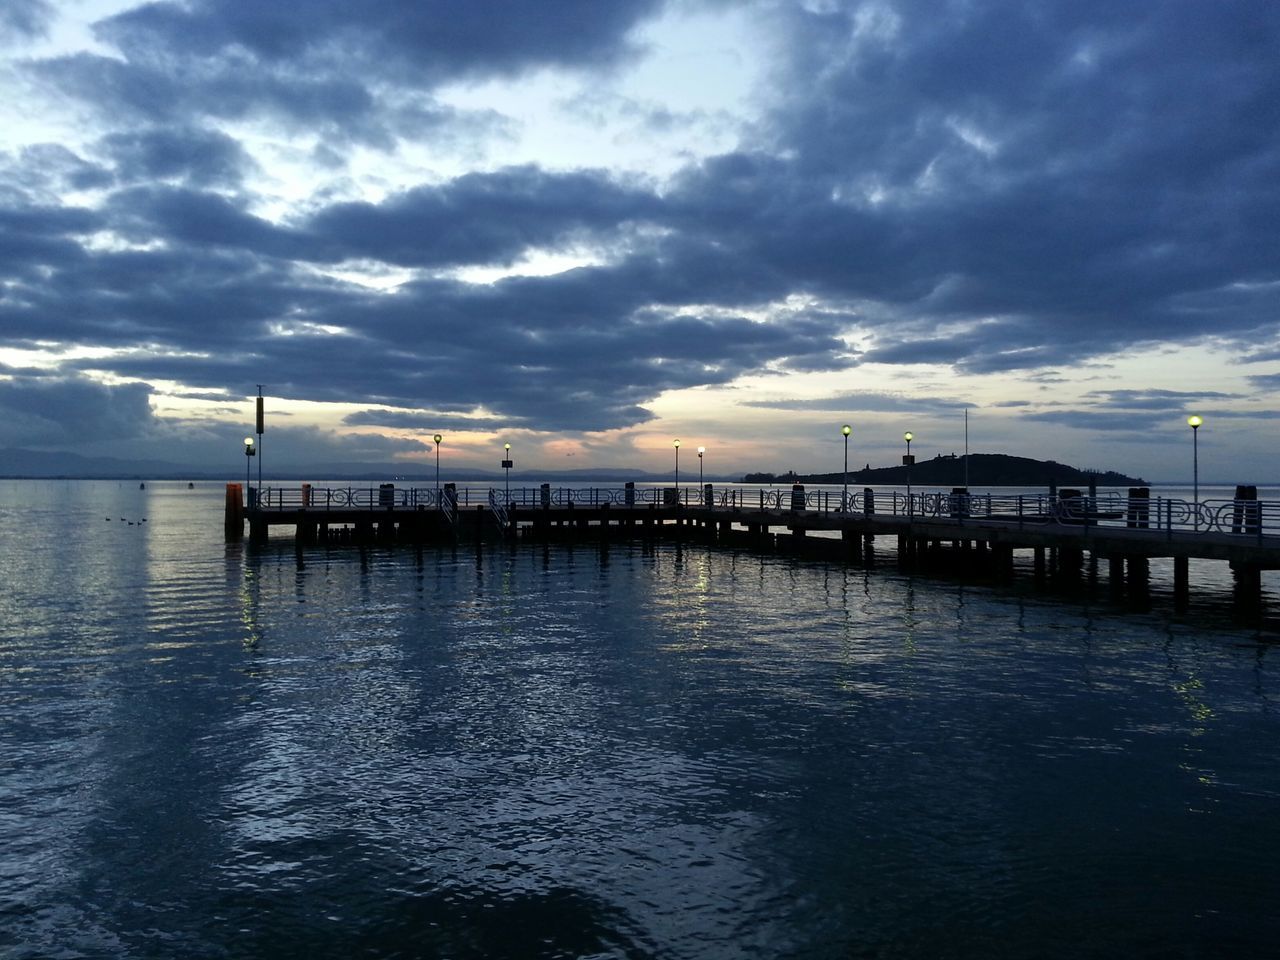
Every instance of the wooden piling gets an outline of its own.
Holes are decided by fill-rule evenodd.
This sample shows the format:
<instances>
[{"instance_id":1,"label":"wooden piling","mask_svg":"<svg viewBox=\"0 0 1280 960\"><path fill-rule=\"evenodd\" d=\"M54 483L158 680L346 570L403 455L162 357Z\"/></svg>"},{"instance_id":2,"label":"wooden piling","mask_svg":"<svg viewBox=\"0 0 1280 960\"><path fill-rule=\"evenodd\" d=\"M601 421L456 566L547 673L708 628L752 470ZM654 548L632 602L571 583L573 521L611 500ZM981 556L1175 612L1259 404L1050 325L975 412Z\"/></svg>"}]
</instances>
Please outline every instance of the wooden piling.
<instances>
[{"instance_id":1,"label":"wooden piling","mask_svg":"<svg viewBox=\"0 0 1280 960\"><path fill-rule=\"evenodd\" d=\"M1175 609L1180 612L1186 610L1189 604L1189 558L1185 556L1176 556L1173 558L1174 564L1174 597Z\"/></svg>"},{"instance_id":2,"label":"wooden piling","mask_svg":"<svg viewBox=\"0 0 1280 960\"><path fill-rule=\"evenodd\" d=\"M1132 555L1127 558L1127 576L1126 580L1127 594L1130 602L1133 606L1143 609L1149 606L1150 564L1148 557Z\"/></svg>"}]
</instances>

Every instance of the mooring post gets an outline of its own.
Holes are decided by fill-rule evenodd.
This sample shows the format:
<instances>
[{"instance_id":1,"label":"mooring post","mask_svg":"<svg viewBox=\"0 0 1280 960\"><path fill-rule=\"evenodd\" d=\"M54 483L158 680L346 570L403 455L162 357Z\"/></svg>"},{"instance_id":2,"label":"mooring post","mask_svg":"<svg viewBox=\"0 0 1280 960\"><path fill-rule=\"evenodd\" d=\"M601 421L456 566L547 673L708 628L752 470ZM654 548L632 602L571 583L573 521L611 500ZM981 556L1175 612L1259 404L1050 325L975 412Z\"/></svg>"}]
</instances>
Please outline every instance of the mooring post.
<instances>
[{"instance_id":1,"label":"mooring post","mask_svg":"<svg viewBox=\"0 0 1280 960\"><path fill-rule=\"evenodd\" d=\"M1254 534L1258 532L1259 517L1257 499L1257 487L1253 485L1237 485L1235 489L1232 526L1232 533L1237 534L1243 533Z\"/></svg>"},{"instance_id":2,"label":"mooring post","mask_svg":"<svg viewBox=\"0 0 1280 960\"><path fill-rule=\"evenodd\" d=\"M1132 528L1149 528L1150 494L1150 487L1131 487L1128 491L1128 496L1126 518L1126 526ZM1157 523L1160 521L1157 513Z\"/></svg>"},{"instance_id":3,"label":"mooring post","mask_svg":"<svg viewBox=\"0 0 1280 960\"><path fill-rule=\"evenodd\" d=\"M238 483L226 483L226 498L224 512L224 534L228 541L240 540L244 533L244 519L243 486Z\"/></svg>"},{"instance_id":4,"label":"mooring post","mask_svg":"<svg viewBox=\"0 0 1280 960\"><path fill-rule=\"evenodd\" d=\"M795 512L805 511L806 507L805 485L801 484L793 484L791 496L791 510Z\"/></svg>"}]
</instances>

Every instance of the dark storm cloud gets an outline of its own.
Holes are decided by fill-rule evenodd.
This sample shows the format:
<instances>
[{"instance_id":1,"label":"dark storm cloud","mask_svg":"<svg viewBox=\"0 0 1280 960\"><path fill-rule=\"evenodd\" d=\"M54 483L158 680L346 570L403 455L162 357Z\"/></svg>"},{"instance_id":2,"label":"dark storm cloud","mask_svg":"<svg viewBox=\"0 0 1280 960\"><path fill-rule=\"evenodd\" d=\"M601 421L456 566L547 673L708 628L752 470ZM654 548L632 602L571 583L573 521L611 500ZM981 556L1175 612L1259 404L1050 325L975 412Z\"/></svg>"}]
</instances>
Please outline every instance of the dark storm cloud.
<instances>
[{"instance_id":1,"label":"dark storm cloud","mask_svg":"<svg viewBox=\"0 0 1280 960\"><path fill-rule=\"evenodd\" d=\"M0 197L9 192L11 201L18 199L17 191L28 191L43 202L56 203L59 197L69 191L83 191L107 188L114 184L114 176L107 168L88 160L57 144L41 144L24 148L16 158L0 156Z\"/></svg>"},{"instance_id":2,"label":"dark storm cloud","mask_svg":"<svg viewBox=\"0 0 1280 960\"><path fill-rule=\"evenodd\" d=\"M80 240L102 223L98 213L82 208L47 205L15 191L0 194L0 321L0 342L21 337L19 330L42 296L49 292L46 286L50 270L57 269L73 271L81 268L87 259Z\"/></svg>"},{"instance_id":3,"label":"dark storm cloud","mask_svg":"<svg viewBox=\"0 0 1280 960\"><path fill-rule=\"evenodd\" d=\"M6 445L31 444L40 446L93 441L129 439L144 434L154 422L149 402L151 387L143 384L106 385L81 377L21 377L0 382L0 442Z\"/></svg>"},{"instance_id":4,"label":"dark storm cloud","mask_svg":"<svg viewBox=\"0 0 1280 960\"><path fill-rule=\"evenodd\" d=\"M328 264L357 260L435 268L510 263L529 250L600 238L623 243L635 223L658 217L663 205L650 191L618 184L599 173L550 174L528 167L464 176L442 186L424 187L393 196L378 204L343 202L328 206L291 226L281 226L249 213L250 197L229 197L223 193L180 186L139 186L114 192L104 205L114 230L135 242L162 240L178 245L213 246L269 257ZM212 138L213 149L203 151L200 139L146 137L141 142L110 140L131 180L139 177L137 167L151 166L152 179L163 176L162 169L193 181L235 177L244 157L220 137Z\"/></svg>"},{"instance_id":5,"label":"dark storm cloud","mask_svg":"<svg viewBox=\"0 0 1280 960\"><path fill-rule=\"evenodd\" d=\"M36 234L22 237L18 252L32 262L29 270L14 270L15 281L0 302L0 329L5 343L28 346L40 341L150 350L165 348L171 353L195 351L233 351L242 358L255 356L255 340L267 334L270 323L321 308L340 312L346 287L244 253L202 249L168 249L90 252L68 238ZM182 360L160 355L174 373ZM0 252L4 252L5 222L0 215ZM113 361L103 360L98 367L111 370Z\"/></svg>"},{"instance_id":6,"label":"dark storm cloud","mask_svg":"<svg viewBox=\"0 0 1280 960\"><path fill-rule=\"evenodd\" d=\"M1098 406L1115 409L1133 410L1176 411L1209 401L1238 400L1243 395L1212 391L1135 390L1120 389L1116 390L1094 391L1085 395L1086 399L1094 401Z\"/></svg>"},{"instance_id":7,"label":"dark storm cloud","mask_svg":"<svg viewBox=\"0 0 1280 960\"><path fill-rule=\"evenodd\" d=\"M826 398L743 401L742 406L792 410L810 410L864 412L940 412L961 410L973 405L955 399L866 392L844 394Z\"/></svg>"},{"instance_id":8,"label":"dark storm cloud","mask_svg":"<svg viewBox=\"0 0 1280 960\"><path fill-rule=\"evenodd\" d=\"M1155 433L1189 430L1181 411L1169 410L1162 412L1144 410L1121 412L1086 410L1053 410L1021 415L1020 419L1106 433L1129 433L1136 436ZM1208 424L1216 420L1250 419L1267 421L1280 419L1280 410L1246 410L1212 409L1200 411Z\"/></svg>"},{"instance_id":9,"label":"dark storm cloud","mask_svg":"<svg viewBox=\"0 0 1280 960\"><path fill-rule=\"evenodd\" d=\"M394 148L400 129L418 136L437 124L454 122L456 112L434 108L380 106L373 93L361 80L296 74L279 75L264 74L253 62L237 62L237 56L187 72L174 63L138 64L91 54L77 54L39 62L28 69L47 83L91 105L115 121L183 125L195 116L234 121L268 119L284 125L290 132L316 134L328 142L342 144L358 142L385 149Z\"/></svg>"},{"instance_id":10,"label":"dark storm cloud","mask_svg":"<svg viewBox=\"0 0 1280 960\"><path fill-rule=\"evenodd\" d=\"M1273 286L1240 298L1231 285L1276 279L1279 151L1280 72L1274 71L1280 8L1269 2L1142 7L1095 2L1045 4L900 2L881 6L826 4L822 14L785 6L793 54L776 115L782 144L796 155L784 185L808 185L863 214L864 230L844 229L843 267L834 262L824 279L827 289L900 298L915 319L1007 318L1023 329L1022 344L1043 349L986 360L987 342L961 339L931 355L935 360L968 360L969 369L986 370L1102 354L1134 342L1221 334L1274 323L1279 298ZM885 270L873 289L859 275L872 261ZM914 362L920 351L903 348L886 356ZM894 254L876 261L866 247Z\"/></svg>"},{"instance_id":11,"label":"dark storm cloud","mask_svg":"<svg viewBox=\"0 0 1280 960\"><path fill-rule=\"evenodd\" d=\"M63 333L124 345L132 338L149 344L146 350L71 364L84 369L109 369L121 376L178 380L190 389L242 389L270 374L273 395L315 400L375 402L405 408L489 409L505 423L527 422L541 429L599 430L642 421L651 416L643 405L664 390L724 382L784 357L815 355L840 349L828 326L812 320L784 324L756 322L739 316L701 315L649 308L645 282L652 269L626 265L483 285L438 281L407 285L397 294L376 294L283 271L249 270L254 262L238 256L195 257L179 263L168 252L100 256L103 281L85 288L45 290L40 311L19 312L30 339L53 324ZM319 330L350 327L351 335L334 337ZM59 306L60 295L76 303L76 313Z\"/></svg>"},{"instance_id":12,"label":"dark storm cloud","mask_svg":"<svg viewBox=\"0 0 1280 960\"><path fill-rule=\"evenodd\" d=\"M253 171L255 165L238 141L219 131L181 128L153 128L112 134L102 139L101 148L115 163L118 176L123 182L177 180L197 186L236 186L247 172Z\"/></svg>"},{"instance_id":13,"label":"dark storm cloud","mask_svg":"<svg viewBox=\"0 0 1280 960\"><path fill-rule=\"evenodd\" d=\"M601 173L588 172L553 174L528 166L463 176L440 187L421 187L376 203L339 203L321 211L304 225L332 259L371 258L402 265L438 265L507 263L529 248L558 244L579 232L585 236L620 231L635 222L659 217L663 206L651 191L614 183Z\"/></svg>"},{"instance_id":14,"label":"dark storm cloud","mask_svg":"<svg viewBox=\"0 0 1280 960\"><path fill-rule=\"evenodd\" d=\"M53 5L46 0L6 0L0 8L0 44L28 40L46 35L54 14Z\"/></svg>"},{"instance_id":15,"label":"dark storm cloud","mask_svg":"<svg viewBox=\"0 0 1280 960\"><path fill-rule=\"evenodd\" d=\"M261 3L256 0L199 0L189 4L156 1L99 23L98 33L132 56L151 57L160 49L172 57L213 58L234 49L247 51L256 62L317 70L330 66L420 86L450 79L517 73L539 66L606 66L630 51L627 32L662 6L658 0L617 0L608 4L592 0L504 0L499 4L478 3L473 0L369 0L356 6L343 0L309 0L304 16L295 7Z\"/></svg>"},{"instance_id":16,"label":"dark storm cloud","mask_svg":"<svg viewBox=\"0 0 1280 960\"><path fill-rule=\"evenodd\" d=\"M896 364L925 363L954 363L964 358L968 352L968 347L963 338L957 337L950 339L929 339L909 342L891 343L864 352L860 358L862 362Z\"/></svg>"},{"instance_id":17,"label":"dark storm cloud","mask_svg":"<svg viewBox=\"0 0 1280 960\"><path fill-rule=\"evenodd\" d=\"M1257 375L1248 376L1248 380L1251 385L1257 389L1265 391L1271 391L1280 390L1280 373Z\"/></svg>"},{"instance_id":18,"label":"dark storm cloud","mask_svg":"<svg viewBox=\"0 0 1280 960\"><path fill-rule=\"evenodd\" d=\"M176 245L215 246L270 257L290 257L307 252L304 238L247 212L247 201L228 197L221 194L178 187L139 186L114 193L105 205L115 230L122 236L139 243L162 239Z\"/></svg>"},{"instance_id":19,"label":"dark storm cloud","mask_svg":"<svg viewBox=\"0 0 1280 960\"><path fill-rule=\"evenodd\" d=\"M77 54L43 61L30 68L42 79L114 117L127 116L143 122L182 124L203 116L225 119L271 118L297 130L321 134L330 142L360 142L391 149L400 138L486 119L465 117L421 95L454 80L516 75L543 66L604 69L633 53L628 31L660 8L660 0L631 0L625 2L510 0L496 6L463 0L374 0L359 4L308 0L304 9L248 0L205 0L191 4L149 3L96 24L98 38L119 48L123 57Z\"/></svg>"},{"instance_id":20,"label":"dark storm cloud","mask_svg":"<svg viewBox=\"0 0 1280 960\"><path fill-rule=\"evenodd\" d=\"M438 415L399 411L368 410L350 414L343 418L343 424L350 426L369 426L428 431L444 429L457 430L489 430L520 425L520 418L462 417L454 415Z\"/></svg>"},{"instance_id":21,"label":"dark storm cloud","mask_svg":"<svg viewBox=\"0 0 1280 960\"><path fill-rule=\"evenodd\" d=\"M244 393L270 378L274 396L390 405L405 412L362 423L411 427L419 411L489 412L492 420L551 429L603 429L647 420L647 404L665 390L726 383L747 372L835 369L859 363L946 365L967 374L1071 368L1142 344L1221 339L1274 345L1280 311L1280 74L1280 4L1264 3L1134 5L1087 0L1029 5L1011 0L761 6L787 59L775 73L773 109L741 137L742 149L693 164L657 187L594 172L512 167L404 190L374 204L323 200L273 222L246 186L247 152L215 127L220 119L284 121L337 166L351 141L390 149L402 137L447 134L472 120L431 100L438 85L557 66L604 70L631 55L630 31L660 4L517 2L494 7L466 2L344 4L312 0L300 10L245 0L149 4L99 25L121 57L79 54L30 68L123 126L100 139L96 159L49 146L8 164L0 202L0 338L13 346L52 341L120 348L120 354L78 366L177 381L199 391ZM316 267L348 263L429 270L511 264L529 253L577 247L594 251L598 265L484 285L420 277L388 295L317 275ZM1135 412L1200 402L1187 393L1099 392L1092 411L1034 413L1047 422L1133 425ZM99 209L59 208L50 191L114 187ZM85 243L101 231L136 248ZM852 331L866 350L852 357L843 338ZM1276 374L1250 380L1272 390Z\"/></svg>"}]
</instances>

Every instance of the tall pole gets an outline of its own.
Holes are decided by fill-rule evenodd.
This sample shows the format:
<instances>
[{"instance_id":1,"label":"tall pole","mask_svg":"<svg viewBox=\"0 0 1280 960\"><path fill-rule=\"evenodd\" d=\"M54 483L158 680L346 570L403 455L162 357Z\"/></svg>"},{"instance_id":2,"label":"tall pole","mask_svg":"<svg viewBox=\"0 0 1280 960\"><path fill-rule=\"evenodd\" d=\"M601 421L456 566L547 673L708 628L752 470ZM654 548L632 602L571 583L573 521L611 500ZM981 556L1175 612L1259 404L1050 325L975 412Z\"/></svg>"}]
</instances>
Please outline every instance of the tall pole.
<instances>
[{"instance_id":1,"label":"tall pole","mask_svg":"<svg viewBox=\"0 0 1280 960\"><path fill-rule=\"evenodd\" d=\"M851 426L846 424L841 427L841 432L844 438L844 457L843 488L841 506L841 512L847 512L848 508L848 440L851 433Z\"/></svg>"},{"instance_id":2,"label":"tall pole","mask_svg":"<svg viewBox=\"0 0 1280 960\"><path fill-rule=\"evenodd\" d=\"M262 458L260 454L261 442L262 435L264 431L264 418L263 397L262 393L263 385L258 384L258 394L256 402L256 433L258 437L256 455L258 459L258 483L259 493L261 492L262 484Z\"/></svg>"},{"instance_id":3,"label":"tall pole","mask_svg":"<svg viewBox=\"0 0 1280 960\"><path fill-rule=\"evenodd\" d=\"M705 452L705 447L699 445L697 452L699 463L699 490L704 490L703 475L703 460Z\"/></svg>"},{"instance_id":4,"label":"tall pole","mask_svg":"<svg viewBox=\"0 0 1280 960\"><path fill-rule=\"evenodd\" d=\"M441 434L435 434L433 438L435 445L436 454L435 459L435 497L437 510L441 508L440 495L439 466L439 455L440 445L443 439Z\"/></svg>"},{"instance_id":5,"label":"tall pole","mask_svg":"<svg viewBox=\"0 0 1280 960\"><path fill-rule=\"evenodd\" d=\"M1198 471L1198 430L1204 421L1199 415L1193 415L1186 420L1193 432L1193 483L1194 519L1194 526L1198 531L1199 521Z\"/></svg>"},{"instance_id":6,"label":"tall pole","mask_svg":"<svg viewBox=\"0 0 1280 960\"><path fill-rule=\"evenodd\" d=\"M966 497L968 495L969 489L969 440L968 417L968 409L966 408L964 412L964 433L965 449L964 472L964 485Z\"/></svg>"},{"instance_id":7,"label":"tall pole","mask_svg":"<svg viewBox=\"0 0 1280 960\"><path fill-rule=\"evenodd\" d=\"M678 438L674 440L675 456L675 471L676 503L678 507L680 504L679 464L679 450L681 442Z\"/></svg>"}]
</instances>

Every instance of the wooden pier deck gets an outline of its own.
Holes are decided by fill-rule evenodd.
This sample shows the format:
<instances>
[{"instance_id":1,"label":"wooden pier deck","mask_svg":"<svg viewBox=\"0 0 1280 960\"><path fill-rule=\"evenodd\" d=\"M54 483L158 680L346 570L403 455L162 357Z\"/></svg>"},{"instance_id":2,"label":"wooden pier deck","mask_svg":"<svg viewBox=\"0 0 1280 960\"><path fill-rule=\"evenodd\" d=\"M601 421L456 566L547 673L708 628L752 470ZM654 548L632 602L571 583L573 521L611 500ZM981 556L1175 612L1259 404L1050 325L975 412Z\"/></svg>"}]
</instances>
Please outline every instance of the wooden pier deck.
<instances>
[{"instance_id":1,"label":"wooden pier deck","mask_svg":"<svg viewBox=\"0 0 1280 960\"><path fill-rule=\"evenodd\" d=\"M348 542L422 543L491 537L525 540L633 537L681 538L759 550L791 550L862 563L877 538L893 537L899 565L911 569L966 568L1002 580L1013 579L1015 552L1031 551L1036 579L1069 579L1104 560L1114 593L1141 594L1149 578L1148 561L1164 557L1173 560L1175 606L1185 606L1190 591L1189 560L1225 561L1233 573L1236 604L1261 608L1261 571L1280 569L1280 502L1241 500L1191 502L1165 498L1032 494L1011 496L943 493L850 493L843 506L840 492L730 489L615 488L460 491L449 483L440 489L402 488L269 488L237 517L231 484L228 490L227 536L241 536L247 519L251 540L266 540L272 527L293 526L297 544Z\"/></svg>"}]
</instances>

